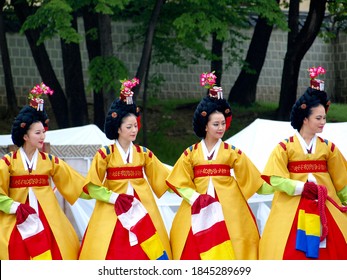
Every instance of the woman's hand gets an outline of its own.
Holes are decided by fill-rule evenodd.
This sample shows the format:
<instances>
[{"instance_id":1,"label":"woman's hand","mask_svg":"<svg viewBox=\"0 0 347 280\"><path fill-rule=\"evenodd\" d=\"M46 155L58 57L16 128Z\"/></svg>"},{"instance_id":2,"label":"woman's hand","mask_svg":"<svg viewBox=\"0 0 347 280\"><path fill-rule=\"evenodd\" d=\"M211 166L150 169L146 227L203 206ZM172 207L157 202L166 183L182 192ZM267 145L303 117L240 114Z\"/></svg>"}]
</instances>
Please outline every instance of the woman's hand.
<instances>
[{"instance_id":1,"label":"woman's hand","mask_svg":"<svg viewBox=\"0 0 347 280\"><path fill-rule=\"evenodd\" d=\"M316 184L317 183L311 182L307 182L304 184L304 188L302 193L301 196L307 199L312 200L317 200L318 198L318 188L325 188L325 186L321 186Z\"/></svg>"}]
</instances>

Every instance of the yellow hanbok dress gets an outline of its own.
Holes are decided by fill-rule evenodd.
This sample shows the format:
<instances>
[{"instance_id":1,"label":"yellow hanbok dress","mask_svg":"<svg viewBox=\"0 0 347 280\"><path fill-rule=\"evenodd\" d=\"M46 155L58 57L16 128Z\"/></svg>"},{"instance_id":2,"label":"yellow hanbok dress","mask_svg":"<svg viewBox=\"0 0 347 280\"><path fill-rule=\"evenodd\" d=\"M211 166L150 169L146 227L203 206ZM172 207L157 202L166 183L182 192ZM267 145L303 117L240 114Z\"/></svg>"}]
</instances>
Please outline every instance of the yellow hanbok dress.
<instances>
[{"instance_id":1,"label":"yellow hanbok dress","mask_svg":"<svg viewBox=\"0 0 347 280\"><path fill-rule=\"evenodd\" d=\"M4 155L0 162L0 194L4 200L7 196L14 201L25 204L28 200L29 194L32 191L37 200L40 212L37 214L44 216L48 223L49 229L53 235L55 240L53 241L58 247L59 252L57 254L64 260L76 260L77 258L80 245L78 237L72 225L62 209L58 201L54 190L56 188L69 204L73 204L78 199L82 192L83 185L85 178L72 168L65 162L57 157L47 153L39 152L37 157L36 168L29 174L28 170L24 167L21 154L18 150ZM9 259L9 256L14 253L18 258L22 258L21 250L26 251L20 246L24 246L21 242L11 246L10 239L16 225L16 214L6 214L0 210L0 259L4 260ZM51 184L52 180L54 184L54 189Z\"/></svg>"},{"instance_id":2,"label":"yellow hanbok dress","mask_svg":"<svg viewBox=\"0 0 347 280\"><path fill-rule=\"evenodd\" d=\"M263 181L258 170L249 158L239 149L222 141L215 153L214 158L210 160L207 159L202 147L202 141L186 149L174 166L167 180L168 185L176 192L180 188L189 188L193 189L200 194L206 194L211 182L214 188L215 196L220 202L226 225L235 254L235 258L241 260L254 260L258 259L259 234L255 219L247 201L262 185ZM170 236L173 255L173 259L177 260L181 259L186 245L187 239L191 236L192 216L191 205L185 200L183 200L173 221ZM188 259L194 258L194 252L188 252Z\"/></svg>"},{"instance_id":3,"label":"yellow hanbok dress","mask_svg":"<svg viewBox=\"0 0 347 280\"><path fill-rule=\"evenodd\" d=\"M124 163L122 156L115 144L113 144L99 149L93 160L88 174L86 180L85 185L92 184L98 186L102 186L118 194L126 194L130 184L134 191L134 194L146 209L159 235L160 239L170 260L172 258L171 251L168 235L154 196L154 194L159 198L166 192L168 188L165 182L169 169L150 150L145 147L136 145L132 145L131 150L132 158L129 163ZM128 255L128 250L120 247L129 248L129 234L117 236L117 232L120 226L113 204L97 200L95 206L85 233L82 244L79 259L84 260L105 260L112 249L117 258L128 259L137 259L136 255ZM118 248L110 248L113 241L117 243ZM124 229L118 232L124 232Z\"/></svg>"},{"instance_id":4,"label":"yellow hanbok dress","mask_svg":"<svg viewBox=\"0 0 347 280\"><path fill-rule=\"evenodd\" d=\"M271 177L276 176L304 182L306 182L310 173L315 177L317 184L325 186L328 194L337 204L341 206L341 202L337 194L346 190L347 182L346 160L336 146L330 141L317 137L314 151L305 154L297 134L280 142L274 149L268 160L262 175ZM301 198L300 194L292 196L282 191L275 191L272 203L271 210L260 241L260 251L259 255L260 259L270 259L274 260L283 259L286 250L295 250L294 246L287 246L287 242L294 239L292 230L293 224ZM337 226L337 230L342 242L342 248L346 248L347 236L347 214L340 211L328 201L326 201L326 211L330 213ZM329 240L330 238L334 239L333 232L332 226L328 233L328 238L325 251L335 246ZM335 239L339 239L336 234Z\"/></svg>"}]
</instances>

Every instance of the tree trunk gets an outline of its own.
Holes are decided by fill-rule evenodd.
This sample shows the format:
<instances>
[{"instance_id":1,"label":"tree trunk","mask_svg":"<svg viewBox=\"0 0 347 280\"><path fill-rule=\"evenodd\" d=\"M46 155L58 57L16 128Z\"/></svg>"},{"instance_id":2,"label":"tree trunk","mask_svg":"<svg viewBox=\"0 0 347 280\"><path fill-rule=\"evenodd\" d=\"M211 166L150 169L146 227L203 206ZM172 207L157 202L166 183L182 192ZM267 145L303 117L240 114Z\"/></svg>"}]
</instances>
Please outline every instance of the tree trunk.
<instances>
[{"instance_id":1,"label":"tree trunk","mask_svg":"<svg viewBox=\"0 0 347 280\"><path fill-rule=\"evenodd\" d=\"M299 4L300 0L291 0L289 8L289 21L288 26L290 30L288 34L288 39L287 52L285 56L282 76L279 106L277 113L277 119L286 121L289 120L291 109L296 100L298 79L299 72L302 59L313 43L319 32L325 14L326 0L311 0L308 14L304 25L299 32ZM307 74L308 85L309 87L309 74Z\"/></svg>"},{"instance_id":2,"label":"tree trunk","mask_svg":"<svg viewBox=\"0 0 347 280\"><path fill-rule=\"evenodd\" d=\"M101 56L100 39L98 21L98 15L92 12L91 13L87 6L82 12L83 16L84 26L86 37L86 44L88 55L89 61L92 61L96 57ZM94 124L98 126L102 131L104 130L105 112L104 108L103 91L97 92L93 91L93 98ZM87 32L95 28L98 32L97 38L92 38Z\"/></svg>"},{"instance_id":3,"label":"tree trunk","mask_svg":"<svg viewBox=\"0 0 347 280\"><path fill-rule=\"evenodd\" d=\"M17 101L13 83L13 79L12 75L11 66L8 50L5 27L4 18L3 8L6 0L0 0L0 48L3 68L4 74L6 92L7 104L7 109L6 116L13 117L17 115L18 113Z\"/></svg>"},{"instance_id":4,"label":"tree trunk","mask_svg":"<svg viewBox=\"0 0 347 280\"><path fill-rule=\"evenodd\" d=\"M80 126L85 125L89 123L88 114L88 110L85 91L83 77L82 65L79 44L73 43L67 43L62 40L61 41L63 68L65 84L65 89L68 101L69 113L69 117L71 121L71 126ZM73 14L73 19L71 23L73 28L78 29L77 24L77 19L75 14Z\"/></svg>"},{"instance_id":5,"label":"tree trunk","mask_svg":"<svg viewBox=\"0 0 347 280\"><path fill-rule=\"evenodd\" d=\"M143 46L141 59L135 76L140 80L140 85L137 86L133 88L134 96L134 101L136 101L136 99L139 93L141 82L144 76L149 64L148 61L150 60L151 54L154 35L155 29L159 16L161 9L164 4L166 0L157 0L150 19L148 26L147 32L145 36L145 41Z\"/></svg>"},{"instance_id":6,"label":"tree trunk","mask_svg":"<svg viewBox=\"0 0 347 280\"><path fill-rule=\"evenodd\" d=\"M45 84L54 90L54 94L48 96L50 101L53 112L59 128L65 128L69 127L68 110L67 100L66 99L62 88L56 76L51 64L49 56L47 52L44 44L37 45L40 34L40 30L26 30L25 33L27 39L35 62L42 79ZM18 18L22 26L28 16L32 14L31 10L26 1L12 1L11 3Z\"/></svg>"},{"instance_id":7,"label":"tree trunk","mask_svg":"<svg viewBox=\"0 0 347 280\"><path fill-rule=\"evenodd\" d=\"M211 63L211 71L215 71L216 79L216 84L217 86L221 86L222 75L223 71L223 41L218 40L217 38L217 34L214 32L212 35L212 54L219 58L218 59L212 60Z\"/></svg>"},{"instance_id":8,"label":"tree trunk","mask_svg":"<svg viewBox=\"0 0 347 280\"><path fill-rule=\"evenodd\" d=\"M143 102L142 111L141 121L142 131L142 144L143 146L147 146L148 142L147 139L147 95L148 89L149 75L149 71L151 59L151 56L150 56L148 61L148 65L144 80Z\"/></svg>"},{"instance_id":9,"label":"tree trunk","mask_svg":"<svg viewBox=\"0 0 347 280\"><path fill-rule=\"evenodd\" d=\"M108 15L104 14L100 14L98 15L98 19L100 34L100 39L101 55L106 58L108 57L112 57L114 55L113 53L112 38L111 17ZM104 112L108 112L109 108L116 97L116 93L114 89L107 90L109 91L104 90Z\"/></svg>"},{"instance_id":10,"label":"tree trunk","mask_svg":"<svg viewBox=\"0 0 347 280\"><path fill-rule=\"evenodd\" d=\"M140 80L140 85L133 88L134 96L133 98L135 103L138 95L139 95L139 91L141 86L141 82L144 77L144 85L143 104L142 121L142 125L143 145L146 146L147 140L146 123L147 103L146 105L147 99L147 88L149 77L149 72L151 57L153 41L156 26L162 6L163 6L166 0L157 0L154 8L152 12L151 17L149 22L144 44L143 46L141 59L135 77Z\"/></svg>"},{"instance_id":11,"label":"tree trunk","mask_svg":"<svg viewBox=\"0 0 347 280\"><path fill-rule=\"evenodd\" d=\"M243 106L249 106L253 104L256 100L256 89L259 78L266 56L269 41L272 31L273 27L272 25L268 25L266 19L259 17L257 21L247 54L245 62L252 72L247 71L243 67L229 94L228 101L232 103L236 103Z\"/></svg>"}]
</instances>

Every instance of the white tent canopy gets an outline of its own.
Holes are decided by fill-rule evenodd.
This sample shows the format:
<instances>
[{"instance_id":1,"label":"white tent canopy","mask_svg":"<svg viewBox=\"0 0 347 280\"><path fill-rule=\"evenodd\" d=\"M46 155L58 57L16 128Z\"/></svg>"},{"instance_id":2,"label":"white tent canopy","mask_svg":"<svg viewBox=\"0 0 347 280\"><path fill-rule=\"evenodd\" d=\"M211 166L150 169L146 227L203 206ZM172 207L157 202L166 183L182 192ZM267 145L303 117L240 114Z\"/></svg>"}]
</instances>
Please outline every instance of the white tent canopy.
<instances>
[{"instance_id":1,"label":"white tent canopy","mask_svg":"<svg viewBox=\"0 0 347 280\"><path fill-rule=\"evenodd\" d=\"M245 128L238 133L224 141L240 149L250 158L261 172L265 166L267 159L275 145L279 143L280 141L293 135L294 131L289 122L274 121L261 119L257 119Z\"/></svg>"},{"instance_id":2,"label":"white tent canopy","mask_svg":"<svg viewBox=\"0 0 347 280\"><path fill-rule=\"evenodd\" d=\"M255 121L235 135L226 140L227 143L231 144L240 149L250 158L261 172L264 168L269 156L272 151L279 142L293 135L295 131L290 124L290 122L277 121L261 119L256 119ZM322 133L318 134L319 136L332 142L337 146L346 157L347 155L347 122L341 122L339 123L328 123L326 124Z\"/></svg>"},{"instance_id":3,"label":"white tent canopy","mask_svg":"<svg viewBox=\"0 0 347 280\"><path fill-rule=\"evenodd\" d=\"M92 124L78 127L54 130L48 130L46 133L46 137L45 142L49 142L52 145L107 145L114 142L109 140L105 135L96 125ZM10 133L7 135L0 135L0 146L7 146L13 144Z\"/></svg>"}]
</instances>

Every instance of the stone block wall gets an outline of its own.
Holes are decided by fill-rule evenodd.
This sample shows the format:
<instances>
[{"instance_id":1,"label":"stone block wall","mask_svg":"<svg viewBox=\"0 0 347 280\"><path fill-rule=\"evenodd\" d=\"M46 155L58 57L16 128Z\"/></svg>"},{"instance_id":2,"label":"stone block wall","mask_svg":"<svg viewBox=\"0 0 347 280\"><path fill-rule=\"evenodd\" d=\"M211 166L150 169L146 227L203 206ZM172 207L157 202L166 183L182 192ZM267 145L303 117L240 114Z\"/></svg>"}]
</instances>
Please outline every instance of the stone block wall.
<instances>
[{"instance_id":1,"label":"stone block wall","mask_svg":"<svg viewBox=\"0 0 347 280\"><path fill-rule=\"evenodd\" d=\"M333 44L326 44L318 37L303 59L298 82L298 95L301 95L309 84L308 67L321 65L327 69L327 73L324 77L326 91L342 103L347 103L347 82L345 78L347 74L347 44L346 35L342 34L339 41ZM149 92L150 96L163 99L178 98L191 98L204 96L205 91L199 84L199 74L209 71L210 65L209 61L202 60L196 65L191 65L186 69L181 69L171 64L152 65L151 74L160 73L166 79L163 84ZM266 59L259 80L257 88L257 101L265 101L278 102L282 76L283 63L287 45L287 33L280 30L274 29L270 40ZM18 104L26 104L28 91L41 80L25 36L7 33L7 39L15 88L18 99ZM135 75L141 55L142 46L138 46L134 50L122 45L128 38L127 33L130 23L115 24L113 37L114 47L114 55L123 60L128 69L131 76ZM64 81L60 45L60 41L56 39L45 43L54 69L59 80L64 89ZM225 69L222 78L222 86L227 96L240 71L239 66L235 64L231 68ZM0 60L0 106L6 106L6 99L4 75L2 65ZM88 60L85 44L83 41L80 46L85 76L85 85L88 85L88 74L87 70ZM243 47L245 56L248 48L248 42L245 42ZM91 93L87 93L87 101L93 102ZM245 34L251 37L253 30L245 30ZM80 22L79 27L83 31L83 26Z\"/></svg>"}]
</instances>

